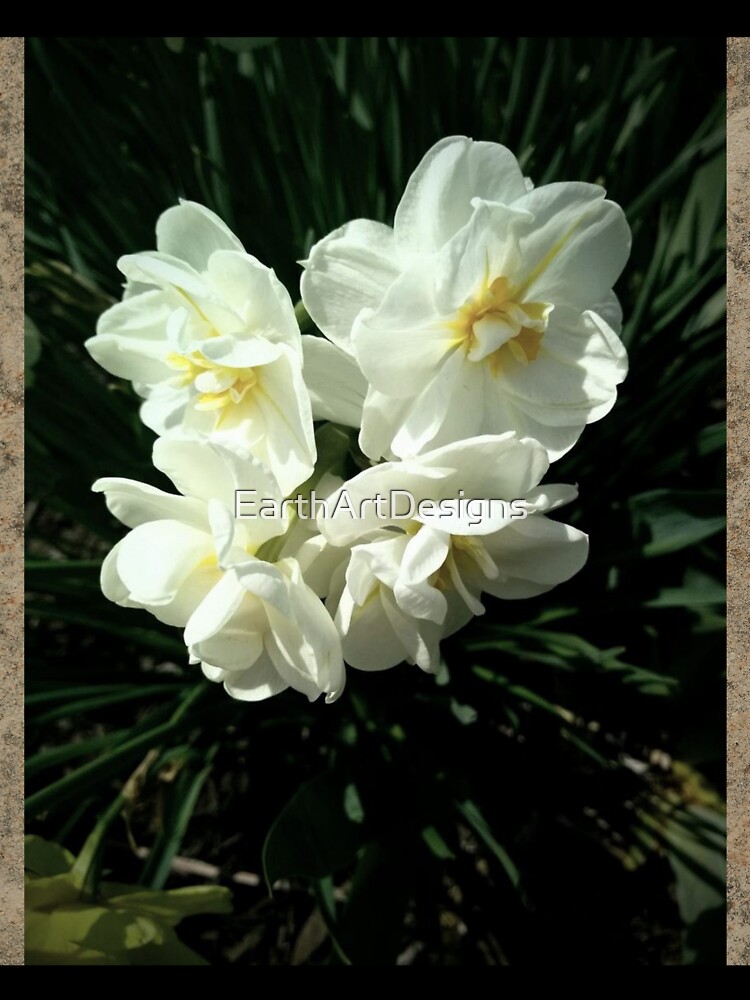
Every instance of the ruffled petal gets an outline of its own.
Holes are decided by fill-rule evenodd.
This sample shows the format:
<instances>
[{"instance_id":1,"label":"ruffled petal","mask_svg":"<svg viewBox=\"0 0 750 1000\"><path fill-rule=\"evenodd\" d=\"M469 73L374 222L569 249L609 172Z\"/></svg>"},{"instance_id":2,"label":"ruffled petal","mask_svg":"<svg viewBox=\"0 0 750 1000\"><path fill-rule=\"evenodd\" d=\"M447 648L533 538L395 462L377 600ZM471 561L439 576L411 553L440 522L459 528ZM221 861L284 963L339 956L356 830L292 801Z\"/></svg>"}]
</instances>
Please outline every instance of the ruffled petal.
<instances>
[{"instance_id":1,"label":"ruffled petal","mask_svg":"<svg viewBox=\"0 0 750 1000\"><path fill-rule=\"evenodd\" d=\"M249 254L217 250L208 260L208 276L212 288L243 322L242 328L232 332L236 338L258 337L273 343L283 343L301 355L300 331L289 294L272 269L266 266Z\"/></svg>"},{"instance_id":2,"label":"ruffled petal","mask_svg":"<svg viewBox=\"0 0 750 1000\"><path fill-rule=\"evenodd\" d=\"M342 649L346 663L359 670L368 671L379 671L391 668L404 661L408 653L400 637L393 629L381 597L381 589L378 585L373 591L371 597L361 606L354 607L346 628L342 636ZM336 615L336 621L340 626L343 617L341 604ZM377 636L377 641L373 642L373 636ZM347 599L342 595L342 603Z\"/></svg>"},{"instance_id":3,"label":"ruffled petal","mask_svg":"<svg viewBox=\"0 0 750 1000\"><path fill-rule=\"evenodd\" d=\"M244 251L242 244L221 219L212 211L198 203L181 199L179 204L168 209L162 213L157 222L156 233L157 250L183 260L199 271L205 270L211 255L218 250Z\"/></svg>"},{"instance_id":4,"label":"ruffled petal","mask_svg":"<svg viewBox=\"0 0 750 1000\"><path fill-rule=\"evenodd\" d=\"M521 596L543 593L576 574L585 564L588 553L588 536L572 526L550 520L538 514L517 522L497 534L484 537L484 544L500 570L500 576L494 580L487 580L483 588L496 596L514 598L513 581L520 581L527 585Z\"/></svg>"},{"instance_id":5,"label":"ruffled petal","mask_svg":"<svg viewBox=\"0 0 750 1000\"><path fill-rule=\"evenodd\" d=\"M303 693L312 701L325 691L327 703L336 700L344 690L345 674L338 632L326 608L303 581L298 565L291 558L282 563L289 575L290 614L285 614L276 606L266 605L271 628L266 637L266 648L278 672L290 686Z\"/></svg>"},{"instance_id":6,"label":"ruffled petal","mask_svg":"<svg viewBox=\"0 0 750 1000\"><path fill-rule=\"evenodd\" d=\"M630 229L622 209L615 203L605 200L605 190L595 185L575 182L561 182L538 187L519 200L515 207L531 212L534 218L533 225L522 239L521 248L524 272L524 294L527 301L541 301L578 306L583 309L591 308L608 295L627 262L631 245Z\"/></svg>"},{"instance_id":7,"label":"ruffled petal","mask_svg":"<svg viewBox=\"0 0 750 1000\"><path fill-rule=\"evenodd\" d=\"M353 357L324 338L305 334L302 338L304 363L303 376L310 395L313 420L328 420L351 427L360 428L362 421L362 412L368 385L367 380Z\"/></svg>"},{"instance_id":8,"label":"ruffled petal","mask_svg":"<svg viewBox=\"0 0 750 1000\"><path fill-rule=\"evenodd\" d=\"M205 506L192 498L168 494L152 486L132 480L111 477L98 479L92 486L92 492L104 492L107 507L114 516L128 527L133 528L140 524L155 520L169 519L183 522L204 531L208 531L208 520Z\"/></svg>"},{"instance_id":9,"label":"ruffled petal","mask_svg":"<svg viewBox=\"0 0 750 1000\"><path fill-rule=\"evenodd\" d=\"M305 308L320 330L334 343L351 353L350 339L354 320L363 308L377 309L388 288L400 273L401 264L392 229L382 224L361 219L352 221L329 234L312 247L301 280L301 295Z\"/></svg>"},{"instance_id":10,"label":"ruffled petal","mask_svg":"<svg viewBox=\"0 0 750 1000\"><path fill-rule=\"evenodd\" d=\"M268 654L265 651L248 671L234 671L224 678L224 686L227 693L232 697L238 700L253 702L264 700L286 690L289 686L279 674Z\"/></svg>"},{"instance_id":11,"label":"ruffled petal","mask_svg":"<svg viewBox=\"0 0 750 1000\"><path fill-rule=\"evenodd\" d=\"M464 136L451 136L440 140L424 156L410 178L396 212L394 226L398 243L405 248L428 253L440 248L468 222L472 212L472 199L477 198L509 204L526 194L524 179L516 158L507 148L495 143L474 141Z\"/></svg>"},{"instance_id":12,"label":"ruffled petal","mask_svg":"<svg viewBox=\"0 0 750 1000\"><path fill-rule=\"evenodd\" d=\"M118 550L117 571L132 600L148 608L169 603L187 577L202 564L215 565L212 538L205 532L175 520L159 520L141 524L132 530L122 541Z\"/></svg>"}]
</instances>

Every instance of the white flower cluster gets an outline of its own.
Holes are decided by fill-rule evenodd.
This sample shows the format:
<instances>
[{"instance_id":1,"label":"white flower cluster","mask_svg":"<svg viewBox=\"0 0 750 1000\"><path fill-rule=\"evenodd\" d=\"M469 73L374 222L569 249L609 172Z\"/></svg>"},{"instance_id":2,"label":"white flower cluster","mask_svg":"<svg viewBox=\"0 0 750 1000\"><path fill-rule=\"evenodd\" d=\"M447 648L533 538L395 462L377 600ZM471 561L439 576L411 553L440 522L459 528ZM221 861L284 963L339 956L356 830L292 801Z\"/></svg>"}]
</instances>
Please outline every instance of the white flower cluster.
<instances>
[{"instance_id":1,"label":"white flower cluster","mask_svg":"<svg viewBox=\"0 0 750 1000\"><path fill-rule=\"evenodd\" d=\"M190 659L238 699L261 700L289 687L332 702L344 690L345 666L378 671L408 661L431 673L439 669L441 640L484 611L482 593L511 600L539 595L575 574L587 560L588 536L544 515L577 496L574 486L539 484L551 462L572 448L585 426L610 411L628 364L618 333L622 316L612 288L628 257L631 236L623 212L594 184L559 183L533 188L509 150L496 144L450 136L433 146L412 174L390 228L368 220L351 221L313 246L301 280L302 302L323 336L301 336L292 301L272 270L255 259L216 215L196 203L182 202L157 220L157 251L127 255L118 264L127 280L122 301L103 314L86 348L107 371L130 380L142 398L141 417L158 435L152 461L176 485L176 495L127 479L101 479L93 486L130 531L110 552L102 568L102 591L118 605L145 608L162 621L182 628ZM359 429L359 447L371 466L347 482L317 473L313 420L327 420ZM528 517L513 520L501 504L478 523L459 504L446 523L420 517L421 501L448 501L458 497L524 499ZM292 518L282 501L304 484L332 500L344 488L362 517L343 512L308 520ZM382 518L364 501L392 491L408 492L415 502L415 517ZM237 518L238 490L275 502L277 517Z\"/></svg>"}]
</instances>

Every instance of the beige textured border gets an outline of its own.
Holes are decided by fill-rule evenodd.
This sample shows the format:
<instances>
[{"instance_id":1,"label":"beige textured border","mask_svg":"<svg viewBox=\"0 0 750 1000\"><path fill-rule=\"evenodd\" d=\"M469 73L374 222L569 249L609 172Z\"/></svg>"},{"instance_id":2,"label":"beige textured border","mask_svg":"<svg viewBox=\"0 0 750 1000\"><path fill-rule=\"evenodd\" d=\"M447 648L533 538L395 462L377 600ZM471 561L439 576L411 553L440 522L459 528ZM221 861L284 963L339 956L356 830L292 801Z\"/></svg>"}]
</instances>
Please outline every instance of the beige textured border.
<instances>
[{"instance_id":1,"label":"beige textured border","mask_svg":"<svg viewBox=\"0 0 750 1000\"><path fill-rule=\"evenodd\" d=\"M750 542L750 420L747 413L750 408L750 38L728 38L728 376L728 630L728 964L750 965Z\"/></svg>"},{"instance_id":2,"label":"beige textured border","mask_svg":"<svg viewBox=\"0 0 750 1000\"><path fill-rule=\"evenodd\" d=\"M0 37L0 965L23 964L23 600L23 338L23 84L24 38Z\"/></svg>"}]
</instances>

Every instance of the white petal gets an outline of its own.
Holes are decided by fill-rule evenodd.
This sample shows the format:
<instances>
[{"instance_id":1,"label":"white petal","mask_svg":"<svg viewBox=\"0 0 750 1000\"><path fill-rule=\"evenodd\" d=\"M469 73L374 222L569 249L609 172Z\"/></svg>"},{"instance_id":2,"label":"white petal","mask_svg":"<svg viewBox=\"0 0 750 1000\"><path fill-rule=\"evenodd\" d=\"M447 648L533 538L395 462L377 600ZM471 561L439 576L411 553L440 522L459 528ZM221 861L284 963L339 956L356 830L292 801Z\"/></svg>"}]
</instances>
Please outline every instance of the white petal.
<instances>
[{"instance_id":1,"label":"white petal","mask_svg":"<svg viewBox=\"0 0 750 1000\"><path fill-rule=\"evenodd\" d=\"M118 551L117 570L122 581L129 591L131 599L147 607L168 604L175 596L179 587L192 572L202 564L214 560L212 540L208 534L193 527L173 520L157 520L137 526L123 539Z\"/></svg>"},{"instance_id":2,"label":"white petal","mask_svg":"<svg viewBox=\"0 0 750 1000\"><path fill-rule=\"evenodd\" d=\"M204 279L195 268L175 256L162 253L148 251L124 256L118 260L117 265L121 272L130 280L151 284L163 289L176 288L200 299L210 299L212 294Z\"/></svg>"},{"instance_id":3,"label":"white petal","mask_svg":"<svg viewBox=\"0 0 750 1000\"><path fill-rule=\"evenodd\" d=\"M359 428L362 421L362 411L368 384L355 359L323 337L304 335L302 339L304 362L303 375L311 400L313 420L328 420L351 427Z\"/></svg>"},{"instance_id":4,"label":"white petal","mask_svg":"<svg viewBox=\"0 0 750 1000\"><path fill-rule=\"evenodd\" d=\"M267 468L260 461L238 447L182 437L164 437L154 442L153 455L154 465L172 480L176 487L185 494L207 502L212 499L220 500L232 513L235 508L236 491L256 491L258 500L265 499L280 501L282 497L278 484ZM285 521L263 520L253 521L253 538L259 535L259 540L274 536L286 529Z\"/></svg>"},{"instance_id":5,"label":"white petal","mask_svg":"<svg viewBox=\"0 0 750 1000\"><path fill-rule=\"evenodd\" d=\"M201 281L189 290L179 286L165 283L164 292L172 302L174 310L167 327L167 335L173 351L187 355L200 348L203 343L217 336L245 333L243 320L209 284L205 275L201 275ZM175 283L179 280L179 275L174 274Z\"/></svg>"},{"instance_id":6,"label":"white petal","mask_svg":"<svg viewBox=\"0 0 750 1000\"><path fill-rule=\"evenodd\" d=\"M523 498L528 490L537 485L549 466L545 451L536 440L519 439L513 432L496 435L483 435L463 441L459 441L425 453L412 461L415 468L418 464L426 474L434 470L451 469L452 475L442 477L441 482L433 487L433 499L458 497L458 490L463 489L466 497L509 499Z\"/></svg>"},{"instance_id":7,"label":"white petal","mask_svg":"<svg viewBox=\"0 0 750 1000\"><path fill-rule=\"evenodd\" d=\"M312 474L316 453L310 399L302 377L301 365L293 354L284 347L284 354L276 361L263 367L258 386L253 393L253 400L266 431L262 441L253 448L254 454L264 462L275 476L284 495L288 495Z\"/></svg>"},{"instance_id":8,"label":"white petal","mask_svg":"<svg viewBox=\"0 0 750 1000\"><path fill-rule=\"evenodd\" d=\"M450 588L445 591L448 604L448 610L444 621L441 626L442 639L448 637L461 629L474 617L473 613L459 593L454 588ZM472 591L475 589L480 590L481 586L476 588L472 587Z\"/></svg>"},{"instance_id":9,"label":"white petal","mask_svg":"<svg viewBox=\"0 0 750 1000\"><path fill-rule=\"evenodd\" d=\"M285 546L282 553L285 556L293 555L298 561L305 581L315 594L321 598L327 596L330 589L331 579L334 573L341 563L349 559L349 553L348 549L331 545L320 535L316 535L308 539L295 549L289 549Z\"/></svg>"},{"instance_id":10,"label":"white petal","mask_svg":"<svg viewBox=\"0 0 750 1000\"><path fill-rule=\"evenodd\" d=\"M487 370L485 374L486 381L492 383L485 397L485 427L492 426L499 430L508 430L523 438L536 440L546 451L549 461L555 461L570 450L579 438L585 425L585 414L579 414L577 422L569 426L553 426L533 417L534 407L521 408L519 401L499 391L494 376Z\"/></svg>"},{"instance_id":11,"label":"white petal","mask_svg":"<svg viewBox=\"0 0 750 1000\"><path fill-rule=\"evenodd\" d=\"M117 570L117 562L119 550L122 542L118 542L110 551L103 561L100 574L100 585L103 593L106 598L116 604L127 607L138 606L129 601L129 590L122 581Z\"/></svg>"},{"instance_id":12,"label":"white petal","mask_svg":"<svg viewBox=\"0 0 750 1000\"><path fill-rule=\"evenodd\" d=\"M345 660L350 666L360 670L377 671L388 669L401 663L408 654L399 636L394 632L381 599L380 587L363 606L355 608L347 629L342 638L342 647ZM337 613L337 623L341 619ZM373 636L377 636L377 641L373 641Z\"/></svg>"},{"instance_id":13,"label":"white petal","mask_svg":"<svg viewBox=\"0 0 750 1000\"><path fill-rule=\"evenodd\" d=\"M278 671L291 686L305 694L312 701L322 692L326 693L326 702L334 701L343 692L345 677L339 634L326 608L303 581L298 567L292 559L283 561L291 576L289 583L290 613L286 614L267 604L269 620L272 627L266 637L266 648Z\"/></svg>"},{"instance_id":14,"label":"white petal","mask_svg":"<svg viewBox=\"0 0 750 1000\"><path fill-rule=\"evenodd\" d=\"M201 371L194 379L194 387L200 393L220 393L231 387L234 383L237 377L235 372L231 370L222 368Z\"/></svg>"},{"instance_id":15,"label":"white petal","mask_svg":"<svg viewBox=\"0 0 750 1000\"><path fill-rule=\"evenodd\" d=\"M446 355L457 347L456 334L444 324L434 302L434 276L426 266L406 272L391 286L381 307L376 313L367 310L360 314L354 325L352 340L357 361L366 378L378 390L394 397L406 397L420 392Z\"/></svg>"},{"instance_id":16,"label":"white petal","mask_svg":"<svg viewBox=\"0 0 750 1000\"><path fill-rule=\"evenodd\" d=\"M281 615L288 618L293 614L288 581L286 577L277 566L251 557L242 565L235 567L235 572L242 588L263 602L269 614L273 609Z\"/></svg>"},{"instance_id":17,"label":"white petal","mask_svg":"<svg viewBox=\"0 0 750 1000\"><path fill-rule=\"evenodd\" d=\"M470 220L442 249L429 263L434 283L434 301L441 314L451 316L466 303L474 301L494 279L501 277L513 278L525 262L522 258L521 239L533 223L533 216L517 207L484 202L478 202Z\"/></svg>"},{"instance_id":18,"label":"white petal","mask_svg":"<svg viewBox=\"0 0 750 1000\"><path fill-rule=\"evenodd\" d=\"M184 628L197 608L219 581L222 574L216 565L207 557L206 563L193 570L179 585L172 600L165 604L149 606L148 610L159 620L169 625Z\"/></svg>"},{"instance_id":19,"label":"white petal","mask_svg":"<svg viewBox=\"0 0 750 1000\"><path fill-rule=\"evenodd\" d=\"M244 561L247 557L245 532L242 525L221 501L212 498L207 504L208 518L219 565L222 570L229 570L236 564Z\"/></svg>"},{"instance_id":20,"label":"white petal","mask_svg":"<svg viewBox=\"0 0 750 1000\"><path fill-rule=\"evenodd\" d=\"M484 614L485 609L483 605L473 592L471 588L464 579L456 560L452 558L449 562L449 571L451 582L459 595L473 615L478 616Z\"/></svg>"},{"instance_id":21,"label":"white petal","mask_svg":"<svg viewBox=\"0 0 750 1000\"><path fill-rule=\"evenodd\" d=\"M144 349L155 349L164 339L164 330L172 308L171 300L159 290L153 289L118 303L103 312L99 317L96 328L97 336L119 335L126 339L131 339L143 345Z\"/></svg>"},{"instance_id":22,"label":"white petal","mask_svg":"<svg viewBox=\"0 0 750 1000\"><path fill-rule=\"evenodd\" d=\"M201 663L202 672L206 678L213 682L223 682L226 677L230 676L229 672L213 666L207 663L202 663L199 658L191 654L189 662L192 664Z\"/></svg>"},{"instance_id":23,"label":"white petal","mask_svg":"<svg viewBox=\"0 0 750 1000\"><path fill-rule=\"evenodd\" d=\"M123 345L121 338L98 336L85 341L84 345L93 359L103 368L111 374L130 380L140 381L146 383L157 383L173 376L174 372L158 358L149 357L145 353L130 345Z\"/></svg>"},{"instance_id":24,"label":"white petal","mask_svg":"<svg viewBox=\"0 0 750 1000\"><path fill-rule=\"evenodd\" d=\"M232 618L236 616L244 601L245 617L260 612L262 622L266 620L259 602L254 602L240 585L234 573L222 573L220 578L193 613L186 625L184 636L185 644L191 647L201 644L221 631ZM207 655L209 661L217 666L224 666Z\"/></svg>"},{"instance_id":25,"label":"white petal","mask_svg":"<svg viewBox=\"0 0 750 1000\"><path fill-rule=\"evenodd\" d=\"M524 195L526 189L522 173L513 154L502 145L486 142L475 142L463 136L453 136L442 139L427 152L410 178L396 213L394 226L398 242L404 246L428 252L438 249L467 223L472 213L472 199L477 198L509 204Z\"/></svg>"},{"instance_id":26,"label":"white petal","mask_svg":"<svg viewBox=\"0 0 750 1000\"><path fill-rule=\"evenodd\" d=\"M501 371L497 377L497 392L505 394L520 409L538 422L553 426L576 427L591 420L591 414L603 411L602 415L611 409L616 399L616 388L614 384L605 384L597 377L588 374L582 366L565 363L543 346L534 362L527 366L519 365L511 371Z\"/></svg>"},{"instance_id":27,"label":"white petal","mask_svg":"<svg viewBox=\"0 0 750 1000\"><path fill-rule=\"evenodd\" d=\"M394 458L390 446L393 438L409 411L413 401L409 399L396 399L378 391L370 386L366 395L362 418L362 426L358 441L360 448L366 456L374 461L384 458Z\"/></svg>"},{"instance_id":28,"label":"white petal","mask_svg":"<svg viewBox=\"0 0 750 1000\"><path fill-rule=\"evenodd\" d=\"M450 550L450 537L447 533L425 525L409 539L403 554L399 578L400 582L405 585L422 583L442 566Z\"/></svg>"},{"instance_id":29,"label":"white petal","mask_svg":"<svg viewBox=\"0 0 750 1000\"><path fill-rule=\"evenodd\" d=\"M516 365L500 372L496 379L498 393L505 393L519 409L536 421L547 425L580 428L582 424L600 419L610 411L617 398L617 385L621 383L627 372L627 355L619 339L601 318L592 312L576 314L570 309L563 309L554 313L537 358L529 366Z\"/></svg>"},{"instance_id":30,"label":"white petal","mask_svg":"<svg viewBox=\"0 0 750 1000\"><path fill-rule=\"evenodd\" d=\"M510 340L517 336L521 327L518 323L514 321L513 310L509 309L509 317L505 318L498 315L489 314L473 324L472 330L474 338L474 343L467 355L468 359L473 362L479 362L493 353Z\"/></svg>"},{"instance_id":31,"label":"white petal","mask_svg":"<svg viewBox=\"0 0 750 1000\"><path fill-rule=\"evenodd\" d=\"M187 405L192 395L187 388L175 387L165 384L159 385L151 388L136 384L133 389L141 395L145 395L146 399L140 408L139 414L143 423L157 434L162 435L173 433L182 426Z\"/></svg>"},{"instance_id":32,"label":"white petal","mask_svg":"<svg viewBox=\"0 0 750 1000\"><path fill-rule=\"evenodd\" d=\"M213 253L208 263L208 275L212 288L243 321L247 335L258 336L275 343L285 343L297 353L301 353L300 334L292 303L287 291L272 270L250 255L242 253L221 252Z\"/></svg>"},{"instance_id":33,"label":"white petal","mask_svg":"<svg viewBox=\"0 0 750 1000\"><path fill-rule=\"evenodd\" d=\"M168 494L154 487L133 480L116 478L101 478L92 485L92 491L104 493L107 506L111 513L124 524L131 528L143 523L159 519L170 519L183 522L205 531L209 528L205 507L193 499Z\"/></svg>"},{"instance_id":34,"label":"white petal","mask_svg":"<svg viewBox=\"0 0 750 1000\"><path fill-rule=\"evenodd\" d=\"M207 208L195 202L182 200L179 205L166 210L158 219L156 227L157 250L183 260L199 271L205 270L210 256L217 250L230 250L243 252L244 248L238 239L218 216Z\"/></svg>"},{"instance_id":35,"label":"white petal","mask_svg":"<svg viewBox=\"0 0 750 1000\"><path fill-rule=\"evenodd\" d=\"M363 604L371 592L374 578L392 590L399 578L400 569L410 537L401 532L397 534L383 531L378 539L372 542L354 546L346 573L347 586L358 604Z\"/></svg>"},{"instance_id":36,"label":"white petal","mask_svg":"<svg viewBox=\"0 0 750 1000\"><path fill-rule=\"evenodd\" d=\"M548 513L575 500L579 494L576 486L564 484L545 484L527 492L524 498L527 502L529 511L533 509L539 512Z\"/></svg>"},{"instance_id":37,"label":"white petal","mask_svg":"<svg viewBox=\"0 0 750 1000\"><path fill-rule=\"evenodd\" d=\"M219 365L231 368L246 368L266 365L278 359L282 353L281 345L267 340L260 336L255 336L244 340L238 339L234 336L223 336L201 342L200 350L204 357Z\"/></svg>"},{"instance_id":38,"label":"white petal","mask_svg":"<svg viewBox=\"0 0 750 1000\"><path fill-rule=\"evenodd\" d=\"M357 546L352 549L351 554L346 570L346 589L355 605L361 606L365 604L379 583L370 566L370 561L366 558L368 546ZM396 563L393 567L385 566L392 571L392 581L386 584L390 586L394 585L398 575L398 567Z\"/></svg>"},{"instance_id":39,"label":"white petal","mask_svg":"<svg viewBox=\"0 0 750 1000\"><path fill-rule=\"evenodd\" d=\"M444 594L426 581L416 584L409 585L396 581L393 594L398 607L411 618L429 621L440 625L445 618L447 611L447 602Z\"/></svg>"},{"instance_id":40,"label":"white petal","mask_svg":"<svg viewBox=\"0 0 750 1000\"><path fill-rule=\"evenodd\" d=\"M104 596L118 605L125 607L146 607L158 620L173 626L183 627L194 612L196 608L219 580L220 574L217 567L208 558L205 565L193 569L179 583L170 600L156 605L144 605L143 601L131 599L130 590L120 576L118 565L121 553L130 536L125 537L110 552L103 562L101 573L101 585Z\"/></svg>"},{"instance_id":41,"label":"white petal","mask_svg":"<svg viewBox=\"0 0 750 1000\"><path fill-rule=\"evenodd\" d=\"M412 470L403 463L385 463L367 470L355 477L328 498L327 513L321 512L317 521L319 529L325 538L334 545L347 545L370 533L378 531L388 526L403 527L404 520L399 517L378 518L374 504L368 502L379 495L389 499L391 490L398 489L419 497L431 487L432 481L420 469ZM408 513L411 502L400 494L393 497L393 513L399 515ZM389 513L390 501L381 505L385 514ZM349 501L349 507L344 503L347 496Z\"/></svg>"},{"instance_id":42,"label":"white petal","mask_svg":"<svg viewBox=\"0 0 750 1000\"><path fill-rule=\"evenodd\" d=\"M204 662L227 672L221 679L234 682L237 674L248 670L264 653L264 637L268 627L268 622L258 602L245 595L246 601L216 633L191 646L191 651Z\"/></svg>"},{"instance_id":43,"label":"white petal","mask_svg":"<svg viewBox=\"0 0 750 1000\"><path fill-rule=\"evenodd\" d=\"M163 359L168 351L165 331L171 308L168 300L160 290L154 290L116 304L102 314L97 322L97 334L85 342L85 346L93 358L110 373L127 379L156 384L175 375Z\"/></svg>"},{"instance_id":44,"label":"white petal","mask_svg":"<svg viewBox=\"0 0 750 1000\"><path fill-rule=\"evenodd\" d=\"M525 301L542 301L591 308L608 294L625 266L630 252L631 234L625 215L619 206L604 199L605 191L596 185L574 182L565 182L540 186L527 194L515 205L534 214L534 225L522 240Z\"/></svg>"},{"instance_id":45,"label":"white petal","mask_svg":"<svg viewBox=\"0 0 750 1000\"><path fill-rule=\"evenodd\" d=\"M306 309L317 326L329 339L342 348L351 352L350 341L354 319L363 308L377 308L389 286L399 274L401 267L392 229L382 224L361 219L350 222L329 234L312 247L301 280L301 296Z\"/></svg>"},{"instance_id":46,"label":"white petal","mask_svg":"<svg viewBox=\"0 0 750 1000\"><path fill-rule=\"evenodd\" d=\"M562 309L557 311L543 342L543 349L561 363L576 367L584 371L590 383L595 382L611 389L620 384L627 375L628 367L627 353L619 337L600 315L592 311L584 311L581 315Z\"/></svg>"},{"instance_id":47,"label":"white petal","mask_svg":"<svg viewBox=\"0 0 750 1000\"><path fill-rule=\"evenodd\" d=\"M277 360L256 369L257 382L238 403L225 406L221 411L221 421L214 427L214 411L203 413L193 410L186 417L186 425L197 432L210 435L213 441L245 449L266 466L277 480L283 495L288 495L312 474L316 452L309 395L303 381L301 364L297 356L286 345L276 345L282 353Z\"/></svg>"},{"instance_id":48,"label":"white petal","mask_svg":"<svg viewBox=\"0 0 750 1000\"><path fill-rule=\"evenodd\" d=\"M286 690L289 686L279 674L268 654L264 652L249 670L240 672L233 672L230 679L225 680L224 685L228 694L235 699L254 702L267 699Z\"/></svg>"},{"instance_id":49,"label":"white petal","mask_svg":"<svg viewBox=\"0 0 750 1000\"><path fill-rule=\"evenodd\" d=\"M154 285L150 283L144 283L132 280L126 280L123 286L123 290L122 297L123 301L148 292L156 290Z\"/></svg>"},{"instance_id":50,"label":"white petal","mask_svg":"<svg viewBox=\"0 0 750 1000\"><path fill-rule=\"evenodd\" d=\"M512 588L513 581L521 581L534 586L533 593L542 593L575 575L585 564L588 553L588 536L569 525L549 520L541 515L535 514L508 527L495 535L485 537L484 544L494 559L502 575L495 580L487 580L483 588L498 597L513 597ZM502 580L505 574L511 579L507 583Z\"/></svg>"},{"instance_id":51,"label":"white petal","mask_svg":"<svg viewBox=\"0 0 750 1000\"><path fill-rule=\"evenodd\" d=\"M430 673L436 673L440 663L439 644L441 635L441 626L430 621L414 619L404 614L387 590L381 589L381 602L389 622L402 647L402 656L417 664L423 670Z\"/></svg>"},{"instance_id":52,"label":"white petal","mask_svg":"<svg viewBox=\"0 0 750 1000\"><path fill-rule=\"evenodd\" d=\"M622 307L616 294L611 290L602 300L594 304L589 308L601 318L617 336L621 333L623 321Z\"/></svg>"},{"instance_id":53,"label":"white petal","mask_svg":"<svg viewBox=\"0 0 750 1000\"><path fill-rule=\"evenodd\" d=\"M485 434L495 434L512 428L512 424L504 425L488 413L487 396L487 372L485 366L468 362L460 350L446 364L456 365L457 373L450 392L444 395L440 412L440 424L433 436L420 445L419 450L424 452L454 442ZM420 409L426 406L427 394L434 391L432 387L412 403L408 414L402 421L403 432L399 432L398 441L394 440L392 447L395 453L396 447L403 448L406 458L407 434L411 431ZM423 440L414 433L413 445Z\"/></svg>"},{"instance_id":54,"label":"white petal","mask_svg":"<svg viewBox=\"0 0 750 1000\"><path fill-rule=\"evenodd\" d=\"M340 635L345 636L351 625L353 615L357 605L345 581L345 572L346 566L343 562L338 568L332 579L331 590L325 602L326 608L330 613ZM372 579L372 590L375 590L376 582Z\"/></svg>"},{"instance_id":55,"label":"white petal","mask_svg":"<svg viewBox=\"0 0 750 1000\"><path fill-rule=\"evenodd\" d=\"M481 420L481 395L470 395L465 388L471 381L473 364L467 362L462 347L454 347L444 358L428 379L423 389L416 399L409 402L408 410L390 446L393 452L401 458L411 457L431 446L443 426L452 440L465 435L461 432L467 423L472 425L468 437L477 430ZM457 410L463 411L459 425L445 426L450 415Z\"/></svg>"}]
</instances>

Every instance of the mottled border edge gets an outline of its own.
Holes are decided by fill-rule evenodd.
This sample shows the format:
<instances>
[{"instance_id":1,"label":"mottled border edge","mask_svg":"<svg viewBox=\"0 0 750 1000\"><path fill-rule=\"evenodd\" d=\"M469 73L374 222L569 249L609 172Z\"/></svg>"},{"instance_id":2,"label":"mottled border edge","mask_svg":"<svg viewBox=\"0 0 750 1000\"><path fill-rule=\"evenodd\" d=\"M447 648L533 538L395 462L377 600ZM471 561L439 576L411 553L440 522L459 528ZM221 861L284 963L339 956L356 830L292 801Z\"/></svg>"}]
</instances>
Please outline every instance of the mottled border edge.
<instances>
[{"instance_id":1,"label":"mottled border edge","mask_svg":"<svg viewBox=\"0 0 750 1000\"><path fill-rule=\"evenodd\" d=\"M750 965L750 763L750 511L750 422L747 415L750 404L750 38L727 38L728 129L727 278L728 295L727 382L728 432L728 635L727 656L728 678L727 708L728 850L728 964Z\"/></svg>"},{"instance_id":2,"label":"mottled border edge","mask_svg":"<svg viewBox=\"0 0 750 1000\"><path fill-rule=\"evenodd\" d=\"M24 38L0 36L0 965L23 965L23 513L23 100Z\"/></svg>"}]
</instances>

